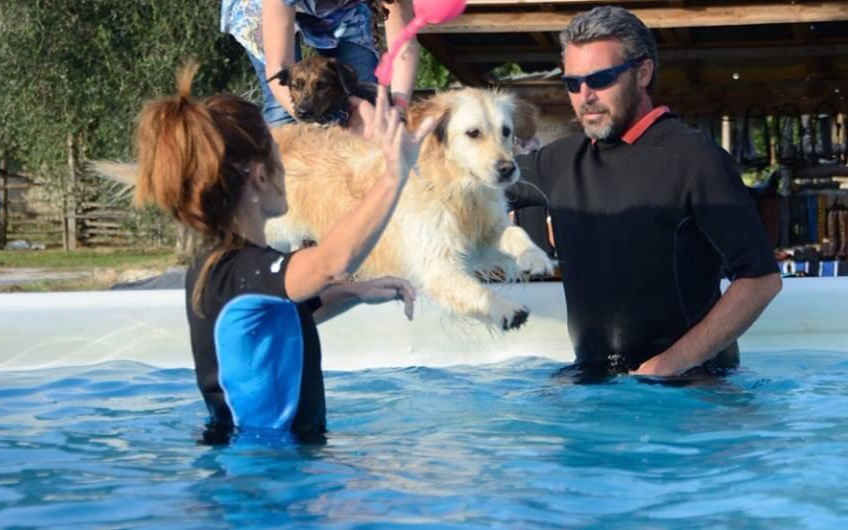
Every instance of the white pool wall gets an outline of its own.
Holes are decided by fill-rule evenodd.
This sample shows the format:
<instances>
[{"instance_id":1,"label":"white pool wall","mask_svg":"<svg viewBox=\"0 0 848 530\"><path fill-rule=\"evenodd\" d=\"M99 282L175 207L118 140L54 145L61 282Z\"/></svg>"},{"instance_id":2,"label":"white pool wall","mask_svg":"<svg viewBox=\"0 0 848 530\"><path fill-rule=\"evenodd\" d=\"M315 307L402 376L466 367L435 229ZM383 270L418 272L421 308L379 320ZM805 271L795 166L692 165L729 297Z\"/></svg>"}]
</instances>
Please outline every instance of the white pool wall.
<instances>
[{"instance_id":1,"label":"white pool wall","mask_svg":"<svg viewBox=\"0 0 848 530\"><path fill-rule=\"evenodd\" d=\"M113 360L130 360L162 367L192 367L183 290L155 290L0 294L0 370L20 370L67 365L81 365ZM533 355L563 362L574 360L565 320L566 312L561 283L506 284L498 289L507 297L531 308L529 322L519 330L504 333L494 332L475 321L453 318L425 299L418 300L414 322L406 321L400 303L356 307L346 314L319 326L323 353L323 365L326 370L352 370L390 366L480 364L496 362L515 357ZM739 342L743 352L816 349L848 352L848 278L792 278L785 280L783 291Z\"/></svg>"}]
</instances>

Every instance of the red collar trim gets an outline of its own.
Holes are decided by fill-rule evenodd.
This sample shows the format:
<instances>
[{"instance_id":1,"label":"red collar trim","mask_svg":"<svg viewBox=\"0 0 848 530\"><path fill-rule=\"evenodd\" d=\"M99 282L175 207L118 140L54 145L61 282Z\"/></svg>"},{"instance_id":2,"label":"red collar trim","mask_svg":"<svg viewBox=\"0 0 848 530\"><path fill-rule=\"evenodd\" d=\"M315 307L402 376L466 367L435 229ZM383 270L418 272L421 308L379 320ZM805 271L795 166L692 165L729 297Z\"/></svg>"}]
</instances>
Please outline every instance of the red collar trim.
<instances>
[{"instance_id":1,"label":"red collar trim","mask_svg":"<svg viewBox=\"0 0 848 530\"><path fill-rule=\"evenodd\" d=\"M621 136L621 140L626 143L631 145L636 142L655 121L663 115L670 112L669 106L660 106L653 109L641 118L626 132Z\"/></svg>"}]
</instances>

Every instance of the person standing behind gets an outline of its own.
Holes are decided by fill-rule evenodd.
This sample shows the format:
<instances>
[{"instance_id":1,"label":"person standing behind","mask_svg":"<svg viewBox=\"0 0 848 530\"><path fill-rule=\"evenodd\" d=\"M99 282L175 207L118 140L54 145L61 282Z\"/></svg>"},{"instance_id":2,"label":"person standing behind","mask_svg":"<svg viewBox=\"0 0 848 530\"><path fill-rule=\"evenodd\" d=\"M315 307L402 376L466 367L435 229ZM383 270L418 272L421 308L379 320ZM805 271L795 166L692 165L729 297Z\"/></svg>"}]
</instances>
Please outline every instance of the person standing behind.
<instances>
[{"instance_id":1,"label":"person standing behind","mask_svg":"<svg viewBox=\"0 0 848 530\"><path fill-rule=\"evenodd\" d=\"M564 85L584 133L564 138L517 159L524 180L540 188L547 197L567 305L569 332L576 351L575 373L678 376L699 367L713 371L739 364L737 338L753 323L783 285L771 247L732 159L703 134L685 125L665 107L653 107L649 93L656 80L659 63L656 45L650 31L638 18L623 8L604 6L576 16L561 33ZM725 273L732 283L722 296L719 283Z\"/></svg>"},{"instance_id":2,"label":"person standing behind","mask_svg":"<svg viewBox=\"0 0 848 530\"><path fill-rule=\"evenodd\" d=\"M254 68L261 87L263 102L263 115L270 126L278 126L294 122L294 111L288 86L265 82L286 66L293 64L301 59L300 43L315 48L319 54L335 58L355 69L360 82L376 82L374 72L379 60L375 47L372 26L372 13L367 2L381 0L223 0L221 6L221 31L232 34L245 49ZM413 38L404 45L394 64L391 86L392 105L406 109L414 86L418 57L418 42ZM414 17L411 0L386 0L384 5L388 12L385 24L386 40L389 44Z\"/></svg>"}]
</instances>

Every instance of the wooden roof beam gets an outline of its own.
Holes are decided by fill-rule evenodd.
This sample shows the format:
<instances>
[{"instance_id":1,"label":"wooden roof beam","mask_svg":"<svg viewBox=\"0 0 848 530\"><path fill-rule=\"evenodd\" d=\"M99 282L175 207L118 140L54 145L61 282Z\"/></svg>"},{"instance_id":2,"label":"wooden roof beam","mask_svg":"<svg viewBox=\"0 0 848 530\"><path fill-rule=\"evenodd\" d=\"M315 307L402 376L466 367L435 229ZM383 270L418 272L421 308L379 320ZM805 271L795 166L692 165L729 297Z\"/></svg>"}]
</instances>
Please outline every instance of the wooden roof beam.
<instances>
[{"instance_id":1,"label":"wooden roof beam","mask_svg":"<svg viewBox=\"0 0 848 530\"><path fill-rule=\"evenodd\" d=\"M831 79L836 77L836 72L832 58L819 55L806 58L806 66L808 79ZM808 45L815 44L819 44L821 40L818 35L814 30L811 24L805 23L801 24L793 24L792 27L793 34L797 40Z\"/></svg>"},{"instance_id":2,"label":"wooden roof beam","mask_svg":"<svg viewBox=\"0 0 848 530\"><path fill-rule=\"evenodd\" d=\"M560 46L558 40L554 37L548 32L534 32L529 35L537 45L544 49L552 49L559 50Z\"/></svg>"},{"instance_id":3,"label":"wooden roof beam","mask_svg":"<svg viewBox=\"0 0 848 530\"><path fill-rule=\"evenodd\" d=\"M464 85L481 87L489 84L487 80L474 69L459 63L455 59L455 55L449 48L445 39L437 35L418 35L418 41L422 45L445 67Z\"/></svg>"},{"instance_id":4,"label":"wooden roof beam","mask_svg":"<svg viewBox=\"0 0 848 530\"><path fill-rule=\"evenodd\" d=\"M589 10L596 2L589 0L467 0L467 6L484 6L488 7L495 6L507 7L541 5L539 4L548 5L577 5L581 4ZM670 2L674 3L682 0L605 0L603 4L618 4L639 3L644 4L648 3L665 4Z\"/></svg>"},{"instance_id":5,"label":"wooden roof beam","mask_svg":"<svg viewBox=\"0 0 848 530\"><path fill-rule=\"evenodd\" d=\"M710 27L788 23L807 23L848 20L848 1L822 1L813 3L773 3L738 6L713 6L643 7L630 9L649 27L659 28ZM589 6L579 10L568 9L555 12L533 12L465 13L453 20L439 25L429 25L422 28L421 33L441 34L448 33L502 33L560 31L578 13L586 10Z\"/></svg>"},{"instance_id":6,"label":"wooden roof beam","mask_svg":"<svg viewBox=\"0 0 848 530\"><path fill-rule=\"evenodd\" d=\"M824 57L836 57L848 55L848 43L836 44L799 46L783 46L726 48L660 49L660 63L688 61L719 61L726 60L739 61L765 59ZM518 62L535 62L558 61L557 53L526 50L494 50L483 48L458 47L453 49L451 54L453 62L465 64L479 63Z\"/></svg>"},{"instance_id":7,"label":"wooden roof beam","mask_svg":"<svg viewBox=\"0 0 848 530\"><path fill-rule=\"evenodd\" d=\"M832 94L833 86L823 83L814 83L809 86L786 82L776 86L772 83L753 83L733 89L729 86L718 85L708 90L693 91L680 89L655 91L650 97L655 104L669 104L674 112L682 113L688 110L696 109L699 114L711 114L717 109L723 107L733 111L739 117L749 105L756 103L763 105L769 114L782 104L792 102L796 104L804 111L808 112ZM545 110L550 106L561 106L566 107L570 105L567 94L560 88L506 83L501 86L520 97L534 102Z\"/></svg>"}]
</instances>

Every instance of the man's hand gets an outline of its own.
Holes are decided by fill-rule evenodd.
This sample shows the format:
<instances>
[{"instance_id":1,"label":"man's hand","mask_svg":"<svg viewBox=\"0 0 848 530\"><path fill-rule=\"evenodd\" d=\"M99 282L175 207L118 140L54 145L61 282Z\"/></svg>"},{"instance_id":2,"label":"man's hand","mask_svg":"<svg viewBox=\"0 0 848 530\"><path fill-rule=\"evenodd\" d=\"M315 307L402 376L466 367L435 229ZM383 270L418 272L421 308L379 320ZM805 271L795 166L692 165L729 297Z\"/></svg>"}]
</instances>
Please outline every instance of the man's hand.
<instances>
[{"instance_id":1,"label":"man's hand","mask_svg":"<svg viewBox=\"0 0 848 530\"><path fill-rule=\"evenodd\" d=\"M637 370L630 372L630 375L645 376L664 376L662 377L682 375L688 368L675 363L672 357L665 354L660 354L653 357L642 363Z\"/></svg>"},{"instance_id":2,"label":"man's hand","mask_svg":"<svg viewBox=\"0 0 848 530\"><path fill-rule=\"evenodd\" d=\"M671 347L641 364L638 369L630 374L637 375L670 376L679 375L711 359L730 345L749 328L783 286L779 272L759 277L735 279L704 319L675 342Z\"/></svg>"}]
</instances>

